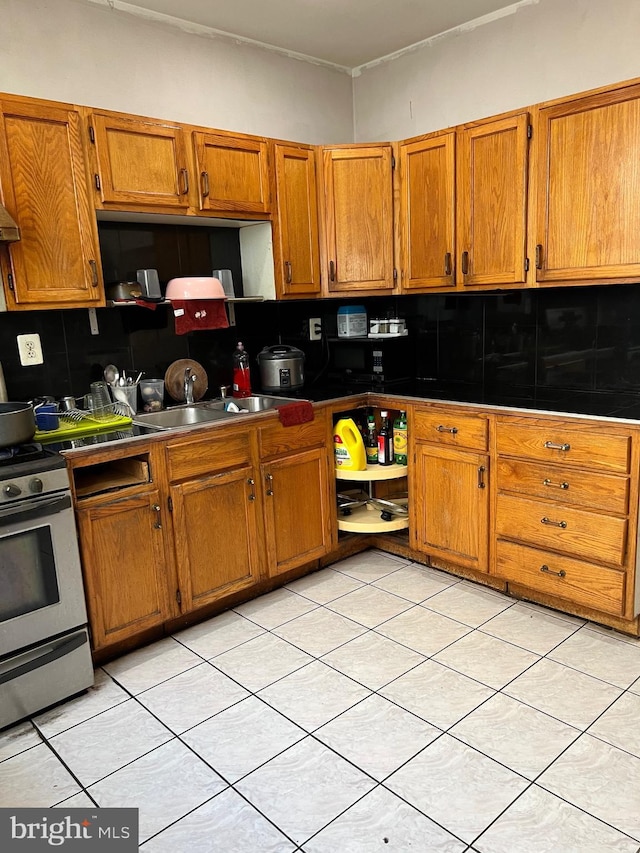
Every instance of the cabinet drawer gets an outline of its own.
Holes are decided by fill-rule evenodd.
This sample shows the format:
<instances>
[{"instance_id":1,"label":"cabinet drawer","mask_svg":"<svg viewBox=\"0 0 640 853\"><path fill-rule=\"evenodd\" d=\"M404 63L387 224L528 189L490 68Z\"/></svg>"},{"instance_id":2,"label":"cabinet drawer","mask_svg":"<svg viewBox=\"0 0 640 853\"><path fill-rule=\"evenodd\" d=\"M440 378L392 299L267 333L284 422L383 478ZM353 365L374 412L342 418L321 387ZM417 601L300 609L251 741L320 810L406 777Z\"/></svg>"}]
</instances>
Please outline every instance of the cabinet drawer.
<instances>
[{"instance_id":1,"label":"cabinet drawer","mask_svg":"<svg viewBox=\"0 0 640 853\"><path fill-rule=\"evenodd\" d=\"M499 492L513 492L547 500L555 500L571 506L580 506L593 510L599 510L625 516L628 509L629 478L598 472L585 472L571 468L539 463L534 463L508 458L499 458L497 465L497 483Z\"/></svg>"},{"instance_id":2,"label":"cabinet drawer","mask_svg":"<svg viewBox=\"0 0 640 853\"><path fill-rule=\"evenodd\" d=\"M517 544L499 541L496 550L496 571L498 575L514 583L521 584L532 589L612 614L622 615L624 607L625 574L619 571Z\"/></svg>"},{"instance_id":3,"label":"cabinet drawer","mask_svg":"<svg viewBox=\"0 0 640 853\"><path fill-rule=\"evenodd\" d=\"M476 415L444 410L421 410L417 408L414 411L414 434L417 439L444 445L454 446L483 451L487 449L488 443L488 419Z\"/></svg>"},{"instance_id":4,"label":"cabinet drawer","mask_svg":"<svg viewBox=\"0 0 640 853\"><path fill-rule=\"evenodd\" d=\"M233 429L218 432L214 435L195 439L184 438L168 444L166 449L169 481L184 479L214 471L232 468L250 462L250 446L248 433L244 431L239 432Z\"/></svg>"},{"instance_id":5,"label":"cabinet drawer","mask_svg":"<svg viewBox=\"0 0 640 853\"><path fill-rule=\"evenodd\" d=\"M616 435L576 429L555 421L533 424L524 424L498 420L496 424L496 445L498 454L570 465L582 466L589 469L599 469L612 472L625 473L629 472L631 440L629 435Z\"/></svg>"},{"instance_id":6,"label":"cabinet drawer","mask_svg":"<svg viewBox=\"0 0 640 853\"><path fill-rule=\"evenodd\" d=\"M547 502L526 499L509 495L500 494L497 501L496 530L498 536L522 541L543 547L581 557L619 565L623 564L626 552L627 524L626 520Z\"/></svg>"},{"instance_id":7,"label":"cabinet drawer","mask_svg":"<svg viewBox=\"0 0 640 853\"><path fill-rule=\"evenodd\" d=\"M327 446L328 440L326 414L322 412L315 414L314 420L303 424L285 427L279 422L274 423L260 429L259 437L260 443L260 455L262 459L277 457L292 451L319 446Z\"/></svg>"}]
</instances>

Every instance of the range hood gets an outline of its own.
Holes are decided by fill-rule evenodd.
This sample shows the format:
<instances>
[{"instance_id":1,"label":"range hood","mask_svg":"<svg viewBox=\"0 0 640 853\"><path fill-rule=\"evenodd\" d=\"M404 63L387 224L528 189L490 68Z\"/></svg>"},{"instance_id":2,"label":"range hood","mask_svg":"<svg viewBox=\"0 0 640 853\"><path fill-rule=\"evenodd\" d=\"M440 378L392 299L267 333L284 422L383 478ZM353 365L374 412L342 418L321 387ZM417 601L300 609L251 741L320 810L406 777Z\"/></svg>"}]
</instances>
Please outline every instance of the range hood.
<instances>
[{"instance_id":1,"label":"range hood","mask_svg":"<svg viewBox=\"0 0 640 853\"><path fill-rule=\"evenodd\" d=\"M14 242L20 240L20 234L18 225L3 205L0 203L0 242Z\"/></svg>"}]
</instances>

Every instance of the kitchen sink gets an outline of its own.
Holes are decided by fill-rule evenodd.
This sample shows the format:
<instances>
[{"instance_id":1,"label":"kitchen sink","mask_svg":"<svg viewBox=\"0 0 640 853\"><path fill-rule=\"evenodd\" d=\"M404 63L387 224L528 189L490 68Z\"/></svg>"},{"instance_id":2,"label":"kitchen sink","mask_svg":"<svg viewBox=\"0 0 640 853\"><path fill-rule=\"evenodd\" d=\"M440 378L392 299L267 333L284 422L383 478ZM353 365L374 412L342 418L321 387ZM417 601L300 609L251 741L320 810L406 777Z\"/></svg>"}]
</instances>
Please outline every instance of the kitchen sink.
<instances>
[{"instance_id":1,"label":"kitchen sink","mask_svg":"<svg viewBox=\"0 0 640 853\"><path fill-rule=\"evenodd\" d=\"M235 404L241 411L255 413L269 410L275 406L292 402L298 402L298 398L293 398L271 395L263 395L258 394L243 398L234 398L218 399L201 404L207 409L216 411L223 410L225 406L231 403Z\"/></svg>"},{"instance_id":2,"label":"kitchen sink","mask_svg":"<svg viewBox=\"0 0 640 853\"><path fill-rule=\"evenodd\" d=\"M298 401L297 398L292 398L270 395L252 395L246 398L230 398L199 402L192 405L183 405L156 412L136 414L133 419L133 423L151 431L157 431L173 429L188 426L195 426L220 420L232 419L250 413L256 413L266 411L277 405ZM241 411L225 411L225 406L233 402Z\"/></svg>"},{"instance_id":3,"label":"kitchen sink","mask_svg":"<svg viewBox=\"0 0 640 853\"><path fill-rule=\"evenodd\" d=\"M134 424L154 430L164 430L194 425L198 425L219 420L234 418L234 413L224 411L224 409L213 409L197 405L192 406L186 406L155 412L136 414L133 419Z\"/></svg>"}]
</instances>

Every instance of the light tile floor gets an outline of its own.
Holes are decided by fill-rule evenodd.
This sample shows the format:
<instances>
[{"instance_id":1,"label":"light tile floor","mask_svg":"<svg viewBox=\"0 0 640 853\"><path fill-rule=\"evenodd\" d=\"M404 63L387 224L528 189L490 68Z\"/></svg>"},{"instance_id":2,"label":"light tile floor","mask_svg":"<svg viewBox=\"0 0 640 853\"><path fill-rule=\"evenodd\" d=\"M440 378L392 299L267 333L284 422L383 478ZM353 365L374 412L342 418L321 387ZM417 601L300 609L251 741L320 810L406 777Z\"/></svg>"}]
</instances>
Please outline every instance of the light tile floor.
<instances>
[{"instance_id":1,"label":"light tile floor","mask_svg":"<svg viewBox=\"0 0 640 853\"><path fill-rule=\"evenodd\" d=\"M595 853L640 851L640 642L598 626L533 605L377 551L361 554L110 663L97 671L96 685L90 692L0 733L0 806L134 806L140 809L141 850L145 853L287 853L406 853Z\"/></svg>"}]
</instances>

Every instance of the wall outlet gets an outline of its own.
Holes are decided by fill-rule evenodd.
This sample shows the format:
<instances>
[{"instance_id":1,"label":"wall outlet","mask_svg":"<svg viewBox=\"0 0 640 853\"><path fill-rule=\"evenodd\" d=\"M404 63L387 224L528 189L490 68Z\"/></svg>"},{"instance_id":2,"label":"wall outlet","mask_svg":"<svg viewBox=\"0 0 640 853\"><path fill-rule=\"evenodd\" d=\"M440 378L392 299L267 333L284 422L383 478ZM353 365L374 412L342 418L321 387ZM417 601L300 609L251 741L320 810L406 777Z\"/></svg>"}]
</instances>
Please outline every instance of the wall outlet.
<instances>
[{"instance_id":1,"label":"wall outlet","mask_svg":"<svg viewBox=\"0 0 640 853\"><path fill-rule=\"evenodd\" d=\"M322 318L309 318L309 340L313 341L316 340L321 340L322 334Z\"/></svg>"},{"instance_id":2,"label":"wall outlet","mask_svg":"<svg viewBox=\"0 0 640 853\"><path fill-rule=\"evenodd\" d=\"M40 338L39 334L17 335L17 342L21 365L24 366L34 366L43 364L44 361Z\"/></svg>"}]
</instances>

